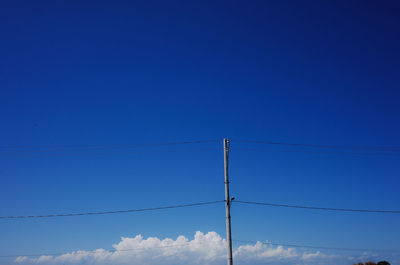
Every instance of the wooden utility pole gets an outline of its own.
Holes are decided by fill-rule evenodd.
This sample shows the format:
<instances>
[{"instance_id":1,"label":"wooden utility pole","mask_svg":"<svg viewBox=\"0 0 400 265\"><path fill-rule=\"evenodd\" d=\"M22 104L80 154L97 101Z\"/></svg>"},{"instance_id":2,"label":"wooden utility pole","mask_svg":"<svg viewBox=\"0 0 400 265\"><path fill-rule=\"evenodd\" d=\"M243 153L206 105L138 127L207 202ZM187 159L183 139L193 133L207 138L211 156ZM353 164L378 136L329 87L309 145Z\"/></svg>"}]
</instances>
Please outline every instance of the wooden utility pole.
<instances>
[{"instance_id":1,"label":"wooden utility pole","mask_svg":"<svg viewBox=\"0 0 400 265\"><path fill-rule=\"evenodd\" d=\"M232 249L231 228L231 220L230 211L231 201L229 191L229 182L228 167L229 145L229 139L223 139L224 153L224 163L225 185L225 193L226 215L226 234L228 247L227 250L228 257L227 255L227 264L229 265L233 265Z\"/></svg>"}]
</instances>

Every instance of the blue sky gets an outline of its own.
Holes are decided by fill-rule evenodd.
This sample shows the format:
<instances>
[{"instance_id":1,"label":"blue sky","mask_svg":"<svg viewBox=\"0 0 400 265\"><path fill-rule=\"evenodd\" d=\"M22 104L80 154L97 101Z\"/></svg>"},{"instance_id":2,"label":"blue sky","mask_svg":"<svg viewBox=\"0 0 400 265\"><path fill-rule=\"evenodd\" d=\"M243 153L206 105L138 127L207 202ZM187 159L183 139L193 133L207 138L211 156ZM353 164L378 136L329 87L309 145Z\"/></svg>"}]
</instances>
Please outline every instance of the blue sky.
<instances>
[{"instance_id":1,"label":"blue sky","mask_svg":"<svg viewBox=\"0 0 400 265\"><path fill-rule=\"evenodd\" d=\"M232 138L231 163L231 193L239 199L348 208L399 209L399 157L347 154L319 154L276 152L271 150L293 150L289 147L271 147L234 141L240 139L343 145L400 146L399 72L400 68L399 7L395 1L304 1L205 2L201 1L95 1L3 1L0 13L0 116L2 123L0 134L0 201L0 215L15 215L125 209L224 199L222 137ZM0 220L0 255L28 253L61 252L107 248L120 241L120 237L148 236L177 238L180 234L191 239L196 231L215 231L224 238L225 224L223 204L150 213L34 220ZM238 239L355 248L398 249L400 243L399 215L344 214L234 205L232 212L233 237ZM221 138L219 142L178 146L94 150L80 149L75 146L175 142ZM63 152L57 153L12 151L8 146L27 146L36 150L46 147ZM5 258L0 264L14 264Z\"/></svg>"}]
</instances>

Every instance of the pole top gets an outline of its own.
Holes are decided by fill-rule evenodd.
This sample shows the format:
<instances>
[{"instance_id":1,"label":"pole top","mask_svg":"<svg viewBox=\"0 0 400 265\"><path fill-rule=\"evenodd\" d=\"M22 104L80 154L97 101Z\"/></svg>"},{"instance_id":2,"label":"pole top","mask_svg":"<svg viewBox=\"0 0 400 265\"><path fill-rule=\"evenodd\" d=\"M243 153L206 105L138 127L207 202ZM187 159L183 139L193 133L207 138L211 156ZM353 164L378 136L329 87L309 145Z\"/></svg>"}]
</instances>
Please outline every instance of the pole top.
<instances>
[{"instance_id":1,"label":"pole top","mask_svg":"<svg viewBox=\"0 0 400 265\"><path fill-rule=\"evenodd\" d=\"M224 150L229 150L230 142L230 140L226 138L224 138L223 141Z\"/></svg>"}]
</instances>

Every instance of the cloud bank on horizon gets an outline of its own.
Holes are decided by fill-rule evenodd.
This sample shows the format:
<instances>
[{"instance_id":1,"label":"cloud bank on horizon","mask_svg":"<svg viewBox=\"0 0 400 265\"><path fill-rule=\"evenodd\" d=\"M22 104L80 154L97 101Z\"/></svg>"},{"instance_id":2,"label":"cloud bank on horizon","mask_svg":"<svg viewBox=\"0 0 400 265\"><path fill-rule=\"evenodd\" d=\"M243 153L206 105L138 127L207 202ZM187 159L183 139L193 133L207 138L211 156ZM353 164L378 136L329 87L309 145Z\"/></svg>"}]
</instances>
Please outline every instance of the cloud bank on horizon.
<instances>
[{"instance_id":1,"label":"cloud bank on horizon","mask_svg":"<svg viewBox=\"0 0 400 265\"><path fill-rule=\"evenodd\" d=\"M21 256L15 259L14 263L21 264L61 264L66 265L68 264L129 265L221 265L226 264L226 240L215 232L203 233L197 230L192 241L181 235L174 240L169 238L161 239L154 237L143 238L140 234L134 237L122 237L120 242L114 245L112 250L99 249L92 251L77 251L55 256L42 256L35 258ZM235 264L242 265L274 264L283 265L292 265L305 264L309 265L352 264L355 258L324 254L319 251L301 251L295 248L285 248L282 246L273 246L259 242L252 245L250 244L238 246L233 252Z\"/></svg>"}]
</instances>

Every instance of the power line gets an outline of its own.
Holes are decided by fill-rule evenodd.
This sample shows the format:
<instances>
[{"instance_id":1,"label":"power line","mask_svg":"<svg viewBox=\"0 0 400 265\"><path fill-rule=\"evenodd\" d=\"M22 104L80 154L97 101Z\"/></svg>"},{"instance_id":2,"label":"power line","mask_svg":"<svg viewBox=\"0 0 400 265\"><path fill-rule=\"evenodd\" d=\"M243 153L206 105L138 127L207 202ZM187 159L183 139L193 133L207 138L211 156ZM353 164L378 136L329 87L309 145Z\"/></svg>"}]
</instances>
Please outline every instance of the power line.
<instances>
[{"instance_id":1,"label":"power line","mask_svg":"<svg viewBox=\"0 0 400 265\"><path fill-rule=\"evenodd\" d=\"M265 245L279 246L288 247L302 248L315 249L334 250L345 251L369 251L374 252L372 251L379 252L398 252L398 250L382 249L377 249L355 248L332 247L322 246L309 245L297 244L292 244L278 243L266 242L247 240L242 240L232 239L232 241L240 243L253 244L261 243ZM187 243L162 246L154 247L147 247L127 249L115 250L117 249L100 249L89 251L83 251L86 253L95 253L101 250L107 251L113 253L129 251L137 251L153 249L176 248L186 246L193 244L206 244L203 242L189 242ZM76 252L76 251L69 252L65 251L66 252L50 253L24 254L4 255L0 255L0 258L8 258L29 257L52 256L59 256Z\"/></svg>"},{"instance_id":2,"label":"power line","mask_svg":"<svg viewBox=\"0 0 400 265\"><path fill-rule=\"evenodd\" d=\"M370 213L374 213L393 214L400 214L400 210L387 210L365 209L359 209L339 208L321 207L305 206L299 205L279 204L273 203L257 202L247 201L235 200L233 201L234 203L247 204L265 206L277 207L294 208L300 209L321 210L328 211L349 212Z\"/></svg>"},{"instance_id":3,"label":"power line","mask_svg":"<svg viewBox=\"0 0 400 265\"><path fill-rule=\"evenodd\" d=\"M65 148L70 149L110 149L129 148L150 147L163 146L176 145L199 144L219 142L221 139L209 139L207 140L195 140L191 141L169 142L152 143L132 144L119 144L97 145L16 145L0 146L0 149L17 149L15 150L8 150L11 151L24 151L35 150L44 151L43 149ZM244 139L234 139L230 141L245 143L248 143L270 145L280 145L302 147L320 148L337 149L368 149L397 152L400 152L400 146L362 146L340 145L328 145L296 143L279 142L269 141L250 140ZM25 148L25 150L21 150L21 148Z\"/></svg>"},{"instance_id":4,"label":"power line","mask_svg":"<svg viewBox=\"0 0 400 265\"><path fill-rule=\"evenodd\" d=\"M98 145L18 145L0 146L0 149L6 149L5 152L39 152L54 151L54 149L58 149L58 151L62 151L67 149L88 150L100 150L119 149L130 148L151 147L170 146L181 145L198 144L202 144L218 142L220 140L214 139L209 140L198 140L188 141L172 142L154 143L132 144L120 144Z\"/></svg>"},{"instance_id":5,"label":"power line","mask_svg":"<svg viewBox=\"0 0 400 265\"><path fill-rule=\"evenodd\" d=\"M12 216L0 216L0 219L16 219L35 218L39 218L62 217L80 216L95 215L105 215L110 214L127 213L138 212L151 211L171 209L178 208L190 207L207 205L220 203L225 201L223 200L217 200L219 201L214 201L202 202L187 204L182 204L167 206L148 208L135 209L123 210L108 211L98 212L93 212L71 213L57 214L35 215Z\"/></svg>"},{"instance_id":6,"label":"power line","mask_svg":"<svg viewBox=\"0 0 400 265\"><path fill-rule=\"evenodd\" d=\"M280 243L264 242L259 241L243 240L233 240L233 241L241 243L247 243L252 244L261 243L267 245L277 246L290 247L300 248L317 249L331 250L350 251L360 251L381 252L397 252L400 250L382 249L376 249L356 248L350 248L336 247L318 246L312 245L292 244L284 244Z\"/></svg>"},{"instance_id":7,"label":"power line","mask_svg":"<svg viewBox=\"0 0 400 265\"><path fill-rule=\"evenodd\" d=\"M26 148L30 146L19 146L12 148L11 146L5 147L0 147L0 155L31 155L31 154L43 156L71 156L92 154L109 155L107 154L117 155L144 154L156 152L160 153L165 152L187 152L188 148L180 149L172 149L168 150L162 149L154 149L154 147L163 147L184 145L201 144L212 143L217 141L215 140L198 140L196 141L176 142L141 144L129 144L107 145L95 145L55 146L33 146L29 149ZM216 148L196 148L196 151L211 151L220 150ZM131 151L131 149L146 148L144 151ZM25 149L21 149L16 147L24 147ZM128 150L126 151L120 151L122 150Z\"/></svg>"},{"instance_id":8,"label":"power line","mask_svg":"<svg viewBox=\"0 0 400 265\"><path fill-rule=\"evenodd\" d=\"M352 152L328 151L322 152L324 151L319 151L299 150L285 150L265 149L244 148L234 148L236 147L230 149L244 151L273 152L294 153L318 154L322 154L333 155L337 154L340 155L364 155L371 156L400 157L400 153L391 152L389 153L372 153L370 152L366 153L356 152Z\"/></svg>"},{"instance_id":9,"label":"power line","mask_svg":"<svg viewBox=\"0 0 400 265\"><path fill-rule=\"evenodd\" d=\"M156 146L175 145L196 144L209 143L221 141L218 139L209 139L207 140L197 140L189 141L167 142L150 143L132 144L120 144L98 145L18 145L0 146L0 148L87 148L108 147L141 147Z\"/></svg>"},{"instance_id":10,"label":"power line","mask_svg":"<svg viewBox=\"0 0 400 265\"><path fill-rule=\"evenodd\" d=\"M196 144L200 144L213 143L219 140L195 140L193 141L170 142L158 143L130 144L120 144L98 145L35 145L30 146L28 145L18 145L0 146L0 153L13 153L48 152L57 152L70 151L72 150L77 151L100 150L107 150L126 149L148 147L175 146L182 145Z\"/></svg>"},{"instance_id":11,"label":"power line","mask_svg":"<svg viewBox=\"0 0 400 265\"><path fill-rule=\"evenodd\" d=\"M282 145L286 146L305 147L315 148L330 149L352 149L369 150L367 149L374 150L388 151L395 152L399 152L400 150L400 146L361 146L353 145L355 146L349 145L326 145L302 143L289 143L285 142L263 141L254 140L238 139L233 139L234 142L249 143L257 144L272 145Z\"/></svg>"},{"instance_id":12,"label":"power line","mask_svg":"<svg viewBox=\"0 0 400 265\"><path fill-rule=\"evenodd\" d=\"M190 243L180 244L168 245L164 246L152 247L147 247L128 249L123 249L119 250L113 249L100 249L89 251L83 251L86 253L95 253L101 250L107 251L112 253L130 251L137 251L153 249L175 248L176 248L193 244L203 244L205 243L201 242ZM68 254L76 252L77 251L67 252L68 251L61 253L62 252L54 253L50 253L30 254L22 254L16 255L18 254L10 255L0 255L0 258L9 258L26 257L30 257L51 256L58 256L66 254Z\"/></svg>"},{"instance_id":13,"label":"power line","mask_svg":"<svg viewBox=\"0 0 400 265\"><path fill-rule=\"evenodd\" d=\"M193 151L193 150L198 151L216 151L221 149L215 148L198 148L194 149L193 148L189 149L149 149L142 151L117 151L113 150L110 152L111 149L107 149L77 150L78 151L87 151L91 153L77 152L74 150L41 150L43 151L35 150L18 152L10 151L0 151L0 156L3 155L17 154L18 155L25 154L29 155L34 154L36 158L36 156L71 156L88 155L86 154L95 155L128 155L156 153L171 153L188 152L188 150ZM103 152L97 152L99 151L105 151ZM96 151L95 153L92 151Z\"/></svg>"}]
</instances>

